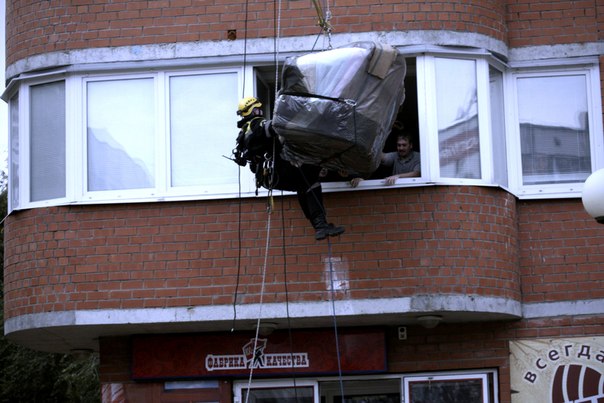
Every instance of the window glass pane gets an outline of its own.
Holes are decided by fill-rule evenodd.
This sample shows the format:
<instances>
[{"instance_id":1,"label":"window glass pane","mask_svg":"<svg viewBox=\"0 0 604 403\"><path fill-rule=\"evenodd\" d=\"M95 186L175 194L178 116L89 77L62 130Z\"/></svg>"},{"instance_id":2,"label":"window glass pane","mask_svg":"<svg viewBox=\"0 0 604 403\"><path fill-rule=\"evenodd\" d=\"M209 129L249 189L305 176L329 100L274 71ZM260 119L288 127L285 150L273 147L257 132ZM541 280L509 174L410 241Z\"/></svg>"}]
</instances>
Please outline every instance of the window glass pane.
<instances>
[{"instance_id":1,"label":"window glass pane","mask_svg":"<svg viewBox=\"0 0 604 403\"><path fill-rule=\"evenodd\" d=\"M236 121L237 95L237 73L223 73L183 76L174 76L170 78L171 182L172 186L184 186L238 183L238 166L223 156L230 157L237 133Z\"/></svg>"},{"instance_id":2,"label":"window glass pane","mask_svg":"<svg viewBox=\"0 0 604 403\"><path fill-rule=\"evenodd\" d=\"M401 402L401 380L398 378L392 379L369 380L365 379L350 381L344 381L341 385L339 381L320 382L320 393L322 401L326 401L336 403L397 403ZM342 399L342 388L344 392L344 399Z\"/></svg>"},{"instance_id":3,"label":"window glass pane","mask_svg":"<svg viewBox=\"0 0 604 403\"><path fill-rule=\"evenodd\" d=\"M87 82L87 146L88 168L88 191L148 188L154 186L155 155L155 133L154 82L151 78L110 81Z\"/></svg>"},{"instance_id":4,"label":"window glass pane","mask_svg":"<svg viewBox=\"0 0 604 403\"><path fill-rule=\"evenodd\" d=\"M528 184L580 182L585 180L591 171L590 144L588 121L586 85L586 78L582 75L571 75L567 76L535 77L517 78L518 110L521 146L523 183Z\"/></svg>"},{"instance_id":5,"label":"window glass pane","mask_svg":"<svg viewBox=\"0 0 604 403\"><path fill-rule=\"evenodd\" d=\"M64 81L30 87L30 201L37 201L65 197L66 193L65 152L65 88Z\"/></svg>"},{"instance_id":6,"label":"window glass pane","mask_svg":"<svg viewBox=\"0 0 604 403\"><path fill-rule=\"evenodd\" d=\"M505 116L503 98L503 73L495 68L491 67L489 71L490 91L491 125L491 130L493 147L494 177L495 183L500 185L507 186L508 184L506 148L505 123Z\"/></svg>"},{"instance_id":7,"label":"window glass pane","mask_svg":"<svg viewBox=\"0 0 604 403\"><path fill-rule=\"evenodd\" d=\"M480 153L477 98L476 69L475 61L453 59L435 58L437 103L437 118L439 142L440 166L440 177L457 178L481 178Z\"/></svg>"},{"instance_id":8,"label":"window glass pane","mask_svg":"<svg viewBox=\"0 0 604 403\"><path fill-rule=\"evenodd\" d=\"M242 401L253 403L313 403L314 399L313 392L313 387L309 386L310 387L284 388L277 388L255 389L249 390L249 397L247 396L248 390L242 390Z\"/></svg>"},{"instance_id":9,"label":"window glass pane","mask_svg":"<svg viewBox=\"0 0 604 403\"><path fill-rule=\"evenodd\" d=\"M441 403L457 403L461 402L468 403L483 403L483 381L480 379L470 379L466 380L438 380L416 381L409 382L409 398L410 403L438 402Z\"/></svg>"},{"instance_id":10,"label":"window glass pane","mask_svg":"<svg viewBox=\"0 0 604 403\"><path fill-rule=\"evenodd\" d=\"M19 207L19 117L18 113L19 105L19 97L18 94L11 98L9 107L10 131L9 141L10 143L9 149L10 155L9 177L10 193L10 208L13 209Z\"/></svg>"}]
</instances>

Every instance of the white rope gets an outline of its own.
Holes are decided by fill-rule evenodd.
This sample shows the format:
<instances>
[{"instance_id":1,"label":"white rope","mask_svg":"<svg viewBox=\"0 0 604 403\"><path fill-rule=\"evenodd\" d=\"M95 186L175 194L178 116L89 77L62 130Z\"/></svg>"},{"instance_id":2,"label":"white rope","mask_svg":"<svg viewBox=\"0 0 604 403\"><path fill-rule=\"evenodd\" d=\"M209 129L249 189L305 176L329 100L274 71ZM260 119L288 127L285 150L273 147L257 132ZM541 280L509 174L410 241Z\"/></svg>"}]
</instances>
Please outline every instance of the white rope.
<instances>
[{"instance_id":1,"label":"white rope","mask_svg":"<svg viewBox=\"0 0 604 403\"><path fill-rule=\"evenodd\" d=\"M325 0L325 23L327 28L326 32L328 40L328 49L331 50L332 48L331 37L332 29L331 22L332 14L330 9L329 0Z\"/></svg>"},{"instance_id":2,"label":"white rope","mask_svg":"<svg viewBox=\"0 0 604 403\"><path fill-rule=\"evenodd\" d=\"M277 23L276 33L275 52L275 92L274 99L276 102L278 92L279 76L279 59L280 39L281 21L282 1L278 0Z\"/></svg>"},{"instance_id":3,"label":"white rope","mask_svg":"<svg viewBox=\"0 0 604 403\"><path fill-rule=\"evenodd\" d=\"M267 266L270 241L271 217L271 213L268 214L265 250L264 262L262 270L262 276L260 293L259 310L258 317L256 325L256 331L254 340L254 344L252 352L252 356L250 364L250 369L248 382L247 387L247 393L245 402L247 403L249 399L250 392L252 380L253 379L254 361L258 342L263 306L263 298L265 286L266 272Z\"/></svg>"},{"instance_id":4,"label":"white rope","mask_svg":"<svg viewBox=\"0 0 604 403\"><path fill-rule=\"evenodd\" d=\"M342 402L346 401L345 400L345 394L343 382L341 363L341 355L340 351L336 308L335 301L336 297L336 293L334 281L334 275L332 255L331 242L328 236L327 240L328 244L329 272L330 288L330 293L332 309L332 318L333 322L335 343L336 353L338 372L338 376L340 391L342 398Z\"/></svg>"}]
</instances>

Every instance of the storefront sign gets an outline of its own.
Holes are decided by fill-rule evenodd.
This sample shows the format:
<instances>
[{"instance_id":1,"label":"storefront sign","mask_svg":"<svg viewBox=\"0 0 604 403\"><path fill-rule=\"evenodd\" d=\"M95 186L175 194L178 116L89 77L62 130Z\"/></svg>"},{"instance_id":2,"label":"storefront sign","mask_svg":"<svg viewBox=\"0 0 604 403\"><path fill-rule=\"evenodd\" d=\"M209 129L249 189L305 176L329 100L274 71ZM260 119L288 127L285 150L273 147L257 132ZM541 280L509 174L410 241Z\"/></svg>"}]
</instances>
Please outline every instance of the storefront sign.
<instances>
[{"instance_id":1,"label":"storefront sign","mask_svg":"<svg viewBox=\"0 0 604 403\"><path fill-rule=\"evenodd\" d=\"M247 343L243 347L243 354L221 355L207 354L205 360L205 367L208 372L215 371L217 372L235 369L244 370L255 368L265 369L274 368L309 368L309 362L308 353L299 353L295 352L270 354L265 352L268 340L254 337Z\"/></svg>"},{"instance_id":2,"label":"storefront sign","mask_svg":"<svg viewBox=\"0 0 604 403\"><path fill-rule=\"evenodd\" d=\"M512 398L513 403L522 403L530 401L556 403L565 403L569 402L582 403L604 401L604 337L585 337L581 338L547 339L523 340L510 342L511 357L510 362Z\"/></svg>"},{"instance_id":3,"label":"storefront sign","mask_svg":"<svg viewBox=\"0 0 604 403\"><path fill-rule=\"evenodd\" d=\"M386 372L385 332L381 329L375 330L343 329L338 330L339 349L336 349L334 330L321 330L300 330L291 332L277 331L268 336L256 338L254 333L246 332L222 334L186 334L135 336L133 342L132 357L132 371L134 379L146 379L237 376L247 375L252 369L257 376L298 373L317 374L336 374L339 368L345 373Z\"/></svg>"}]
</instances>

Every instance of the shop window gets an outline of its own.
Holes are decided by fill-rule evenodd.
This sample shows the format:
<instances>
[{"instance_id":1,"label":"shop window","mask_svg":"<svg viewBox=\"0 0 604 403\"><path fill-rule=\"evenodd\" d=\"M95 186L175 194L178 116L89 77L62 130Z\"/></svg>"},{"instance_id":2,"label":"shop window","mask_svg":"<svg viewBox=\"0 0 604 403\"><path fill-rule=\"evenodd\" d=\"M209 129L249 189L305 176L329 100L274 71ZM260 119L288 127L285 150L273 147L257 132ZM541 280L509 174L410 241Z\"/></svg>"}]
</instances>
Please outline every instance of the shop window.
<instances>
[{"instance_id":1,"label":"shop window","mask_svg":"<svg viewBox=\"0 0 604 403\"><path fill-rule=\"evenodd\" d=\"M313 403L313 387L293 387L291 388L273 388L244 390L242 396L242 400L246 402L253 403Z\"/></svg>"},{"instance_id":2,"label":"shop window","mask_svg":"<svg viewBox=\"0 0 604 403\"><path fill-rule=\"evenodd\" d=\"M470 403L486 403L491 401L490 397L488 381L486 374L475 374L471 375L453 375L406 377L404 380L404 390L407 397L406 402L411 403L437 402L442 403L455 403L459 402Z\"/></svg>"},{"instance_id":3,"label":"shop window","mask_svg":"<svg viewBox=\"0 0 604 403\"><path fill-rule=\"evenodd\" d=\"M466 371L410 375L396 374L377 376L364 376L336 378L302 379L260 380L251 382L247 381L236 381L233 385L235 403L244 403L249 392L250 402L265 403L292 401L297 397L300 401L312 403L416 403L434 402L445 403L498 403L498 382L496 370L484 370L482 371Z\"/></svg>"},{"instance_id":4,"label":"shop window","mask_svg":"<svg viewBox=\"0 0 604 403\"><path fill-rule=\"evenodd\" d=\"M320 382L321 403L397 403L401 402L401 383L399 378L394 378L390 379L369 379L343 380L341 384L339 381L328 381ZM342 398L342 388L344 393L344 398Z\"/></svg>"},{"instance_id":5,"label":"shop window","mask_svg":"<svg viewBox=\"0 0 604 403\"><path fill-rule=\"evenodd\" d=\"M318 403L318 385L316 381L306 380L299 380L291 380L257 381L252 383L246 382L235 382L233 386L234 398L234 403L289 403Z\"/></svg>"}]
</instances>

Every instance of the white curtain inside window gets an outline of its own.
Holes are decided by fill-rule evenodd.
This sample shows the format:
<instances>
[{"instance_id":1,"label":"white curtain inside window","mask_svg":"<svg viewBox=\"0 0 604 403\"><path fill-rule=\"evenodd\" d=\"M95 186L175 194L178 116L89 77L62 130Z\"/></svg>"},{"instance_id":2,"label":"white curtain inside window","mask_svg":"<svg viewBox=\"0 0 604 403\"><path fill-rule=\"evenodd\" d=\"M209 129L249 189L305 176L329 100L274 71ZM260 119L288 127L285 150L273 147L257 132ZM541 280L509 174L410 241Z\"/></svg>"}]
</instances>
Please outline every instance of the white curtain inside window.
<instances>
[{"instance_id":1,"label":"white curtain inside window","mask_svg":"<svg viewBox=\"0 0 604 403\"><path fill-rule=\"evenodd\" d=\"M238 75L234 72L176 76L170 77L170 111L171 187L186 186L219 185L238 183L238 166L223 156L230 157L238 131L236 125L237 119L236 110L238 102L237 89Z\"/></svg>"},{"instance_id":2,"label":"white curtain inside window","mask_svg":"<svg viewBox=\"0 0 604 403\"><path fill-rule=\"evenodd\" d=\"M477 179L481 178L480 151L476 73L476 62L472 60L436 58L435 63L436 79L437 117L439 144L440 176L448 178L470 178Z\"/></svg>"},{"instance_id":3,"label":"white curtain inside window","mask_svg":"<svg viewBox=\"0 0 604 403\"><path fill-rule=\"evenodd\" d=\"M9 170L10 200L9 207L11 210L19 207L19 189L20 185L19 166L19 98L18 94L10 99L9 107L10 121L9 149L10 163Z\"/></svg>"},{"instance_id":4,"label":"white curtain inside window","mask_svg":"<svg viewBox=\"0 0 604 403\"><path fill-rule=\"evenodd\" d=\"M584 181L591 171L590 144L588 121L588 111L586 87L586 78L582 75L538 76L518 78L517 83L519 125L521 144L523 184L527 185L534 184L576 182Z\"/></svg>"},{"instance_id":5,"label":"white curtain inside window","mask_svg":"<svg viewBox=\"0 0 604 403\"><path fill-rule=\"evenodd\" d=\"M88 172L88 191L94 191L132 189L150 188L155 186L155 107L154 80L149 78L107 81L93 81L87 83L87 150Z\"/></svg>"},{"instance_id":6,"label":"white curtain inside window","mask_svg":"<svg viewBox=\"0 0 604 403\"><path fill-rule=\"evenodd\" d=\"M491 116L491 133L493 153L494 179L496 184L508 187L507 153L505 125L505 115L503 91L503 73L495 68L491 67L489 71L489 81Z\"/></svg>"},{"instance_id":7,"label":"white curtain inside window","mask_svg":"<svg viewBox=\"0 0 604 403\"><path fill-rule=\"evenodd\" d=\"M30 90L30 201L38 201L66 197L66 164L65 101L65 81L59 81L41 85L32 86Z\"/></svg>"}]
</instances>

